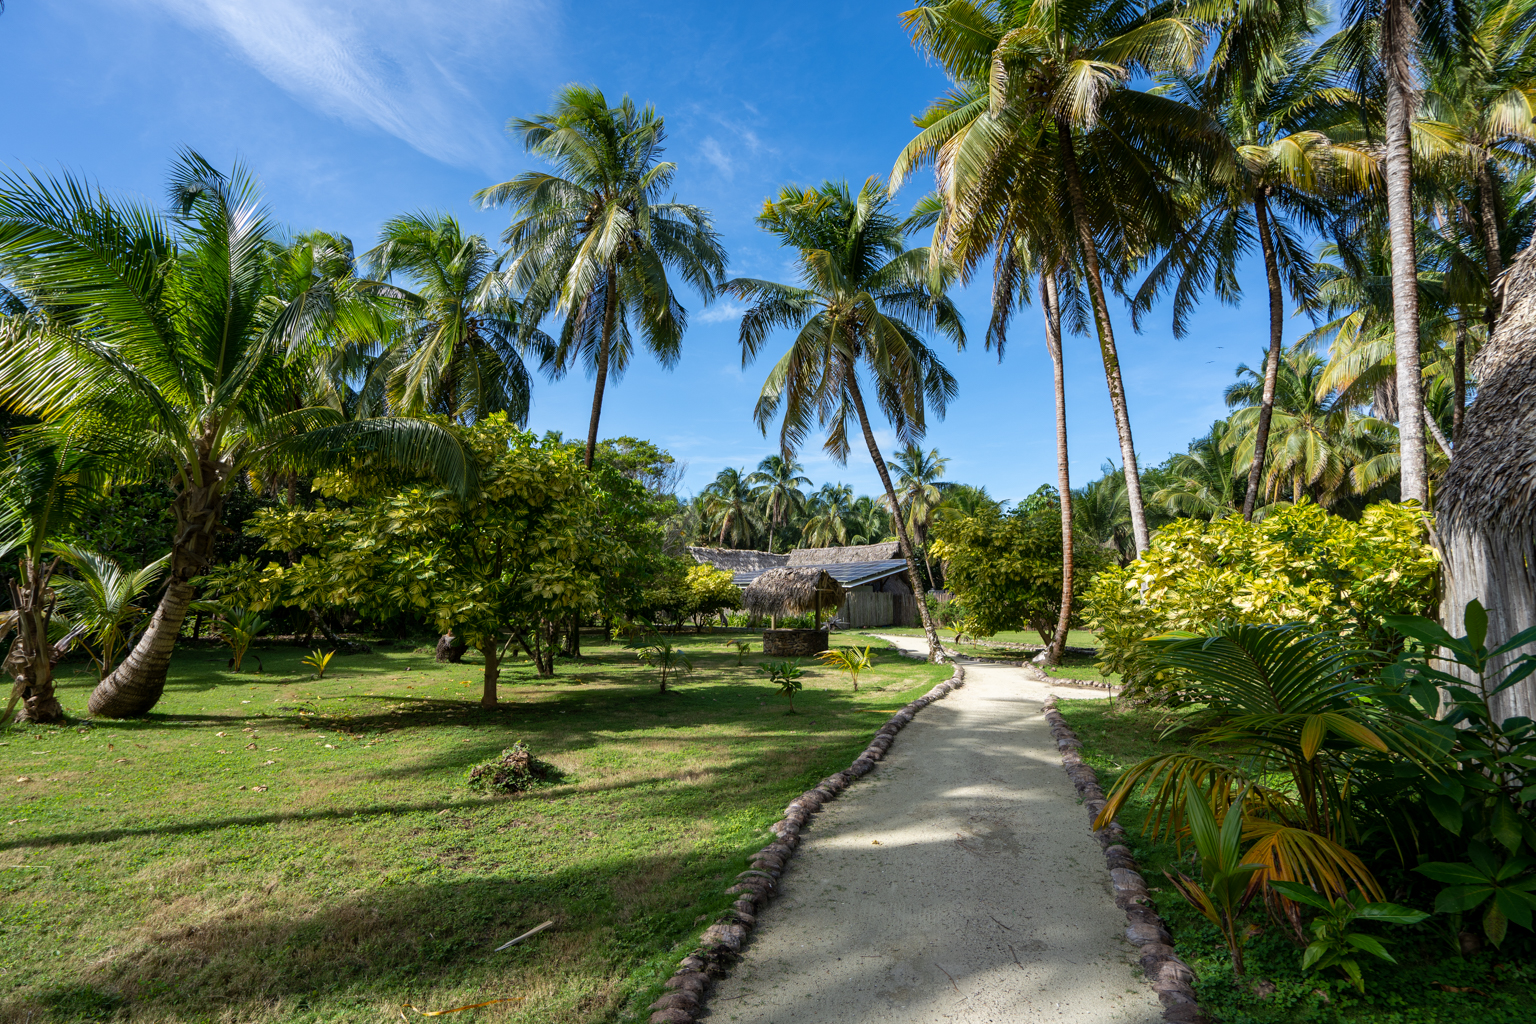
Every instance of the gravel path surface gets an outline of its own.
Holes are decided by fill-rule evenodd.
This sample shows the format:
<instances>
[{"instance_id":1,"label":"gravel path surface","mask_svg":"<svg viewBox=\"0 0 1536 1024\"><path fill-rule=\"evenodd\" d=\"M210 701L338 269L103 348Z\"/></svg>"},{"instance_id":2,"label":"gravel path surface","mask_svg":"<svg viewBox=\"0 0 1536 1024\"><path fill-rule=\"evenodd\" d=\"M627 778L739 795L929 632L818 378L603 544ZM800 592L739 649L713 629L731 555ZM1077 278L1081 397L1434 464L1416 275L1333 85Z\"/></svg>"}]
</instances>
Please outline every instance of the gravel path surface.
<instances>
[{"instance_id":1,"label":"gravel path surface","mask_svg":"<svg viewBox=\"0 0 1536 1024\"><path fill-rule=\"evenodd\" d=\"M1092 835L1040 710L1051 685L1033 680L1027 670L966 663L965 686L923 710L903 731L881 765L815 816L780 883L781 894L764 909L742 961L709 998L708 1021L747 1024L914 1024L1060 1021L1075 1024L1152 1024L1163 1020L1158 1000L1134 967L1136 950L1124 940L1125 916L1113 902L1103 855ZM905 649L924 650L922 638L890 637ZM1096 692L1059 688L1059 698L1102 696Z\"/></svg>"}]
</instances>

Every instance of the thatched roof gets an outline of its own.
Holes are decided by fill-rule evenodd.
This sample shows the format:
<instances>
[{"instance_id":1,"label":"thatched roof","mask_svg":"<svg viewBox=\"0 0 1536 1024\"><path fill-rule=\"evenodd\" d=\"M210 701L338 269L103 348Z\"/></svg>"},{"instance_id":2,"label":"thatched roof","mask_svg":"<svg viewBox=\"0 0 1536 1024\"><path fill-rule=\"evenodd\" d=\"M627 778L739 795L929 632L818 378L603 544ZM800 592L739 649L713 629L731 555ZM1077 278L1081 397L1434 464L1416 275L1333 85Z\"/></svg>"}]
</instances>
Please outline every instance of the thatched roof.
<instances>
[{"instance_id":1,"label":"thatched roof","mask_svg":"<svg viewBox=\"0 0 1536 1024\"><path fill-rule=\"evenodd\" d=\"M1536 523L1536 393L1536 247L1528 247L1501 278L1502 310L1491 340L1480 352L1474 368L1478 383L1476 399L1469 407L1451 464L1435 495L1436 518L1443 529L1530 532Z\"/></svg>"},{"instance_id":2,"label":"thatched roof","mask_svg":"<svg viewBox=\"0 0 1536 1024\"><path fill-rule=\"evenodd\" d=\"M765 571L743 590L744 608L753 614L779 616L804 614L816 611L818 590L821 594L820 607L825 612L832 612L838 607L845 592L843 587L822 569L781 567Z\"/></svg>"},{"instance_id":3,"label":"thatched roof","mask_svg":"<svg viewBox=\"0 0 1536 1024\"><path fill-rule=\"evenodd\" d=\"M788 558L788 565L794 567L894 560L902 558L898 543L893 541L875 544L819 548L802 548L791 551Z\"/></svg>"},{"instance_id":4,"label":"thatched roof","mask_svg":"<svg viewBox=\"0 0 1536 1024\"><path fill-rule=\"evenodd\" d=\"M710 564L717 568L735 573L746 572L759 572L766 569L787 565L789 555L753 550L743 550L696 546L685 549L697 562Z\"/></svg>"}]
</instances>

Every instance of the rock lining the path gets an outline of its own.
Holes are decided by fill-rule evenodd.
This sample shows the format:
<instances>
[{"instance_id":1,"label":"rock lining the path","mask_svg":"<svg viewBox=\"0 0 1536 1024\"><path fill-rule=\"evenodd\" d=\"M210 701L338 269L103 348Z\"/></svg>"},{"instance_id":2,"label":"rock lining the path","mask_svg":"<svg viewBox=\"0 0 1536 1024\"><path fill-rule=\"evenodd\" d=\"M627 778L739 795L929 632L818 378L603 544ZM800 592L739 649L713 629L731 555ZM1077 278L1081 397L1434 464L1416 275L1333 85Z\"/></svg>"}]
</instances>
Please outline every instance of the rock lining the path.
<instances>
[{"instance_id":1,"label":"rock lining the path","mask_svg":"<svg viewBox=\"0 0 1536 1024\"><path fill-rule=\"evenodd\" d=\"M769 828L779 838L751 857L751 868L738 874L726 893L740 896L700 937L700 946L682 959L675 973L662 985L667 991L650 1006L649 1024L693 1024L704 1011L708 990L715 976L723 976L742 948L755 924L756 912L777 892L777 881L799 843L799 834L808 819L858 778L869 773L890 748L896 734L910 722L918 711L964 684L964 668L956 664L952 676L892 715L848 769L828 777L787 804L784 817Z\"/></svg>"},{"instance_id":2,"label":"rock lining the path","mask_svg":"<svg viewBox=\"0 0 1536 1024\"><path fill-rule=\"evenodd\" d=\"M1104 851L1116 905L1127 913L1126 939L1141 949L1139 963L1164 1009L1164 1020L1178 1024L1204 1024L1208 1019L1201 1014L1193 989L1194 973L1172 948L1173 938L1166 924L1152 908L1148 887L1128 846L1124 844L1125 831L1116 819L1094 833ZM1061 755L1063 766L1089 812L1090 829L1107 802L1094 772L1078 752L1082 745L1057 708L1054 695L1044 705L1044 714Z\"/></svg>"}]
</instances>

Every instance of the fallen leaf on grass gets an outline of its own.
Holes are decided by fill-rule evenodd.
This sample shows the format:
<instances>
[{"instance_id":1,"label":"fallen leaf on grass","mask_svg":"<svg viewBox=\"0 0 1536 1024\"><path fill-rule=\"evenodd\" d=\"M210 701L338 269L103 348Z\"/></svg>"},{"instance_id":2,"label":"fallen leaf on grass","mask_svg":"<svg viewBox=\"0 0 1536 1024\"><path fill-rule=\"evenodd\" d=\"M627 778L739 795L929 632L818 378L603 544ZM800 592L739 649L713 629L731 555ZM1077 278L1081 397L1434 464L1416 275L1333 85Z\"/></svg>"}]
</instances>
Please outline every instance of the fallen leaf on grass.
<instances>
[{"instance_id":1,"label":"fallen leaf on grass","mask_svg":"<svg viewBox=\"0 0 1536 1024\"><path fill-rule=\"evenodd\" d=\"M220 731L215 734L216 736L221 738L227 736L227 732Z\"/></svg>"},{"instance_id":2,"label":"fallen leaf on grass","mask_svg":"<svg viewBox=\"0 0 1536 1024\"><path fill-rule=\"evenodd\" d=\"M404 1011L409 1010L423 1017L430 1017L461 1012L470 1009L502 1003L521 1001L523 997L515 997L492 1000L445 1010L435 1011L424 1011L408 1003L402 1005L401 1014L402 1019L410 1020Z\"/></svg>"},{"instance_id":3,"label":"fallen leaf on grass","mask_svg":"<svg viewBox=\"0 0 1536 1024\"><path fill-rule=\"evenodd\" d=\"M22 776L17 778L17 783L28 783L33 781L30 777Z\"/></svg>"},{"instance_id":4,"label":"fallen leaf on grass","mask_svg":"<svg viewBox=\"0 0 1536 1024\"><path fill-rule=\"evenodd\" d=\"M268 792L269 787L265 785L253 787L254 792Z\"/></svg>"},{"instance_id":5,"label":"fallen leaf on grass","mask_svg":"<svg viewBox=\"0 0 1536 1024\"><path fill-rule=\"evenodd\" d=\"M249 743L244 749L250 750L254 750L258 749L258 745L255 743Z\"/></svg>"},{"instance_id":6,"label":"fallen leaf on grass","mask_svg":"<svg viewBox=\"0 0 1536 1024\"><path fill-rule=\"evenodd\" d=\"M123 764L130 763L128 759L124 758L116 759L114 763Z\"/></svg>"}]
</instances>

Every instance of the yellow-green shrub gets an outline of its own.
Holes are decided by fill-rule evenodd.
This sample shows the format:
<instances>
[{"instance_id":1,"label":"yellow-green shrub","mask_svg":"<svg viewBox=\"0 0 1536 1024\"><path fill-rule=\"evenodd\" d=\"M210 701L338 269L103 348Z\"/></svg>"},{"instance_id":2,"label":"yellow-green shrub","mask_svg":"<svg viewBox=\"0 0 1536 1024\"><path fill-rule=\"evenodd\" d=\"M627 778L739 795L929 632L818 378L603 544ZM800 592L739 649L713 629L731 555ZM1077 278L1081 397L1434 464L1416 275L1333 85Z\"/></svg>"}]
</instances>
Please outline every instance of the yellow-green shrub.
<instances>
[{"instance_id":1,"label":"yellow-green shrub","mask_svg":"<svg viewBox=\"0 0 1536 1024\"><path fill-rule=\"evenodd\" d=\"M1427 540L1428 518L1417 506L1385 503L1368 507L1359 522L1338 517L1313 504L1297 505L1250 524L1235 516L1209 522L1185 518L1160 529L1147 553L1128 566L1105 569L1096 576L1084 600L1086 623L1101 639L1100 667L1120 674L1127 686L1135 688L1159 683L1141 640L1175 629L1201 633L1221 622L1258 623L1306 622L1318 631L1335 632L1361 648L1382 648L1396 641L1380 620L1387 614L1425 614L1432 606L1439 559Z\"/></svg>"}]
</instances>

